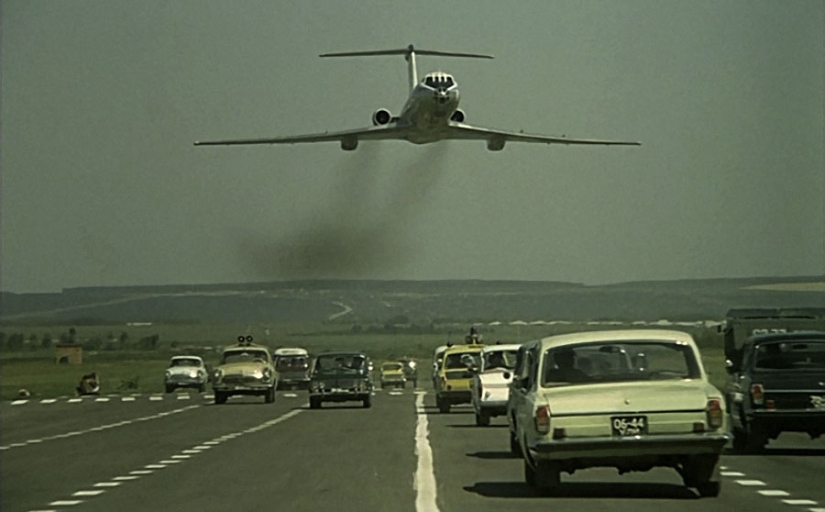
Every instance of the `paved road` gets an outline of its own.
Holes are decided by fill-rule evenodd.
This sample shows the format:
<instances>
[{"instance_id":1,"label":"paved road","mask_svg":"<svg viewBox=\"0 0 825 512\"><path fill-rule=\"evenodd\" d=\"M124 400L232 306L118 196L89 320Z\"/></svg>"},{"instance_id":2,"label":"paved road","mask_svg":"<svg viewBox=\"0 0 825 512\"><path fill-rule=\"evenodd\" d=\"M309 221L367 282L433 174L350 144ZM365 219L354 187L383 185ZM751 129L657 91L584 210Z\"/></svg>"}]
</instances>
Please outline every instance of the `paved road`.
<instances>
[{"instance_id":1,"label":"paved road","mask_svg":"<svg viewBox=\"0 0 825 512\"><path fill-rule=\"evenodd\" d=\"M791 510L825 512L825 439L811 441L802 436L785 435L761 456L724 456L726 479L720 498L701 499L684 487L674 471L662 470L618 476L615 470L594 469L567 476L560 496L550 498L537 495L523 483L521 461L508 456L507 432L503 417L495 419L489 428L475 427L470 409L459 407L446 415L434 411L432 394L378 391L370 409L340 404L309 411L304 393L279 393L274 405L255 398L240 398L218 407L197 394L184 401L171 396L154 401L142 396L133 401L0 404L1 507L3 511L70 510L79 512L164 510L187 511L222 510L355 511L408 511L479 512L509 510L608 511L668 511Z\"/></svg>"}]
</instances>

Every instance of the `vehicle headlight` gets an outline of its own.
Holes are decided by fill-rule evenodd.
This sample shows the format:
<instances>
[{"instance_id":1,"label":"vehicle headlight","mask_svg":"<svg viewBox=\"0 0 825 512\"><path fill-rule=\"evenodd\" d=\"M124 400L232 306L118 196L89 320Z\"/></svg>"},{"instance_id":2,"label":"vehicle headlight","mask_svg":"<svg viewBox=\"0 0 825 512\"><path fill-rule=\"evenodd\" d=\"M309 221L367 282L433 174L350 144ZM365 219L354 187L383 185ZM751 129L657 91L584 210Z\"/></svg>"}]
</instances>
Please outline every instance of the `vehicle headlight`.
<instances>
[{"instance_id":1,"label":"vehicle headlight","mask_svg":"<svg viewBox=\"0 0 825 512\"><path fill-rule=\"evenodd\" d=\"M213 374L214 379L217 381L221 380L223 376L223 371L219 368L215 370Z\"/></svg>"},{"instance_id":2,"label":"vehicle headlight","mask_svg":"<svg viewBox=\"0 0 825 512\"><path fill-rule=\"evenodd\" d=\"M197 376L201 378L205 377L206 374L204 370L198 370L197 372Z\"/></svg>"},{"instance_id":3,"label":"vehicle headlight","mask_svg":"<svg viewBox=\"0 0 825 512\"><path fill-rule=\"evenodd\" d=\"M190 378L197 378L198 374L198 372L194 370L191 370L189 374Z\"/></svg>"},{"instance_id":4,"label":"vehicle headlight","mask_svg":"<svg viewBox=\"0 0 825 512\"><path fill-rule=\"evenodd\" d=\"M257 370L251 375L256 379L261 379L264 377L264 373L262 371L258 370Z\"/></svg>"},{"instance_id":5,"label":"vehicle headlight","mask_svg":"<svg viewBox=\"0 0 825 512\"><path fill-rule=\"evenodd\" d=\"M270 368L266 368L263 372L263 377L267 380L269 380L273 375L272 371Z\"/></svg>"},{"instance_id":6,"label":"vehicle headlight","mask_svg":"<svg viewBox=\"0 0 825 512\"><path fill-rule=\"evenodd\" d=\"M165 376L167 379L171 377L172 374L170 370L168 370L165 372Z\"/></svg>"}]
</instances>

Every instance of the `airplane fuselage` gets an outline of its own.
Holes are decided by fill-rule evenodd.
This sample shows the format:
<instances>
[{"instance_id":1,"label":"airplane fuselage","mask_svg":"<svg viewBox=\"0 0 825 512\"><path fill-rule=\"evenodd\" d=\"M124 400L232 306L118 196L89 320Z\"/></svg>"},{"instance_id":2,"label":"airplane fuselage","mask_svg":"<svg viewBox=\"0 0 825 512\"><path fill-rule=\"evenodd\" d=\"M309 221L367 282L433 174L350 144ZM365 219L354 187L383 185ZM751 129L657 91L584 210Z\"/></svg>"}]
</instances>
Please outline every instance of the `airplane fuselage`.
<instances>
[{"instance_id":1,"label":"airplane fuselage","mask_svg":"<svg viewBox=\"0 0 825 512\"><path fill-rule=\"evenodd\" d=\"M457 84L451 76L443 73L434 73L429 75L413 89L399 116L397 122L407 124L415 128L407 137L410 142L418 144L425 144L443 139L443 132L447 130L449 121L458 108L460 97Z\"/></svg>"}]
</instances>

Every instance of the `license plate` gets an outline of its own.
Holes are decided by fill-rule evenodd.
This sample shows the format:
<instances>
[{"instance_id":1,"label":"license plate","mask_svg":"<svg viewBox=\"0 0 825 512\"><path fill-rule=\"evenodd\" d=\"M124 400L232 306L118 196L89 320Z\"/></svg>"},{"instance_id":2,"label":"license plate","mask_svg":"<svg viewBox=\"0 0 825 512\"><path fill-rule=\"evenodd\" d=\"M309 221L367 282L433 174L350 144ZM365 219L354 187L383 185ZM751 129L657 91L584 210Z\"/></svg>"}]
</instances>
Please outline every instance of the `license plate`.
<instances>
[{"instance_id":1,"label":"license plate","mask_svg":"<svg viewBox=\"0 0 825 512\"><path fill-rule=\"evenodd\" d=\"M648 432L647 425L647 418L644 416L619 416L611 418L611 431L614 436L631 436L645 434Z\"/></svg>"},{"instance_id":2,"label":"license plate","mask_svg":"<svg viewBox=\"0 0 825 512\"><path fill-rule=\"evenodd\" d=\"M238 386L234 386L234 390L250 390L251 388L247 386L242 386L236 385Z\"/></svg>"}]
</instances>

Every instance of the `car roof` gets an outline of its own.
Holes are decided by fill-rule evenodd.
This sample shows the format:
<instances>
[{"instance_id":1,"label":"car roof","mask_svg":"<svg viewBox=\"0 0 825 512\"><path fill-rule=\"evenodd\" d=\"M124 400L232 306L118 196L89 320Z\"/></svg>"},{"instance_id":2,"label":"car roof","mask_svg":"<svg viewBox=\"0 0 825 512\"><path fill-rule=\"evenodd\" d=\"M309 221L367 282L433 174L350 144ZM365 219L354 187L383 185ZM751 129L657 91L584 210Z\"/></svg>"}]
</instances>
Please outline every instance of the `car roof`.
<instances>
[{"instance_id":1,"label":"car roof","mask_svg":"<svg viewBox=\"0 0 825 512\"><path fill-rule=\"evenodd\" d=\"M825 341L825 332L819 331L791 331L793 332L779 333L772 333L760 334L749 337L745 342L747 344L756 344L773 341L785 341L808 340Z\"/></svg>"},{"instance_id":2,"label":"car roof","mask_svg":"<svg viewBox=\"0 0 825 512\"><path fill-rule=\"evenodd\" d=\"M457 353L471 353L473 352L480 353L485 346L478 344L471 345L456 345L448 348L445 352L445 356L450 354Z\"/></svg>"},{"instance_id":3,"label":"car roof","mask_svg":"<svg viewBox=\"0 0 825 512\"><path fill-rule=\"evenodd\" d=\"M258 350L264 350L269 353L270 352L269 347L264 345L252 344L246 344L242 345L233 345L224 347L224 352L229 351L243 351L251 349Z\"/></svg>"},{"instance_id":4,"label":"car roof","mask_svg":"<svg viewBox=\"0 0 825 512\"><path fill-rule=\"evenodd\" d=\"M176 355L178 356L173 356L172 355L171 360L192 359L196 359L201 361L202 363L203 359L199 356L191 355Z\"/></svg>"},{"instance_id":5,"label":"car roof","mask_svg":"<svg viewBox=\"0 0 825 512\"><path fill-rule=\"evenodd\" d=\"M664 340L687 344L697 349L696 344L691 335L682 331L653 329L621 329L619 330L590 331L550 336L531 342L527 344L540 344L543 348L594 342L616 341L614 342L651 340L660 341Z\"/></svg>"},{"instance_id":6,"label":"car roof","mask_svg":"<svg viewBox=\"0 0 825 512\"><path fill-rule=\"evenodd\" d=\"M500 351L509 351L518 350L521 346L521 344L502 344L498 345L492 345L486 346L481 350L485 353Z\"/></svg>"},{"instance_id":7,"label":"car roof","mask_svg":"<svg viewBox=\"0 0 825 512\"><path fill-rule=\"evenodd\" d=\"M347 356L358 356L368 358L363 352L355 351L338 351L336 352L326 352L318 354L316 357L326 357Z\"/></svg>"},{"instance_id":8,"label":"car roof","mask_svg":"<svg viewBox=\"0 0 825 512\"><path fill-rule=\"evenodd\" d=\"M304 356L308 355L308 351L302 348L282 347L284 348L279 348L274 350L273 354L277 356L284 356L289 355Z\"/></svg>"}]
</instances>

